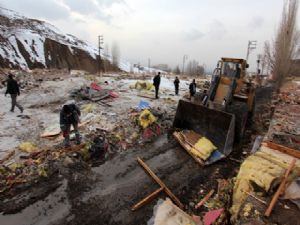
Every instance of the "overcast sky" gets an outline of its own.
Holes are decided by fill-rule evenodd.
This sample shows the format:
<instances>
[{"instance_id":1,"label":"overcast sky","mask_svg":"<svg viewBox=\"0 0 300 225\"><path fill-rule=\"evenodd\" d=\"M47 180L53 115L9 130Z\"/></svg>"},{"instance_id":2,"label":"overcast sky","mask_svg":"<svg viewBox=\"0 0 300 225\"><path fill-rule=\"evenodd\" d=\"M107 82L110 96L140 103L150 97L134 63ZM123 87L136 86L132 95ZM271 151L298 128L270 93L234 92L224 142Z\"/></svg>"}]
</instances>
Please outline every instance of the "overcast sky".
<instances>
[{"instance_id":1,"label":"overcast sky","mask_svg":"<svg viewBox=\"0 0 300 225\"><path fill-rule=\"evenodd\" d=\"M0 0L2 6L16 11L26 16L46 20L65 32L70 33L97 46L97 36L100 34L104 35L104 42L110 46L114 40L119 44L122 58L134 63L139 62L143 65L147 65L149 57L152 64L165 63L171 66L182 65L183 55L188 55L188 59L194 59L205 65L210 69L214 67L221 56L245 58L248 40L258 40L258 48L251 53L250 58L251 71L256 69L255 61L258 53L262 51L263 41L272 40L281 14L284 0L180 0L58 0Z\"/></svg>"}]
</instances>

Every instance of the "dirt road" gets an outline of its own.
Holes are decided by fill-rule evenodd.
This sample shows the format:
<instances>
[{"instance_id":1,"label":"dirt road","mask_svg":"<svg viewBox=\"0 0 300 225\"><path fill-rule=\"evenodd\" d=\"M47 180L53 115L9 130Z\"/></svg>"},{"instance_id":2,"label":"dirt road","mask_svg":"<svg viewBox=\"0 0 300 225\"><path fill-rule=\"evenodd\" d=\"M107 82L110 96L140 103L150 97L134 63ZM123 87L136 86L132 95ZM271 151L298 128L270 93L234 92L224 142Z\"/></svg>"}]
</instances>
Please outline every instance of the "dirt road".
<instances>
[{"instance_id":1,"label":"dirt road","mask_svg":"<svg viewBox=\"0 0 300 225\"><path fill-rule=\"evenodd\" d=\"M20 224L80 224L93 225L97 224L101 225L116 224L146 224L153 214L153 207L157 200L135 212L131 212L131 207L144 197L158 188L158 187L139 165L135 160L139 155L155 172L177 196L184 204L188 204L188 196L193 192L198 192L200 188L199 184L203 184L209 188L216 185L216 179L232 175L234 162L227 161L222 161L210 167L202 168L192 160L192 158L173 140L168 140L166 136L162 136L155 142L144 149L129 150L124 153L119 155L99 166L91 169L83 167L79 164L75 164L65 171L60 171L60 174L54 183L61 184L44 198L27 207L17 214L4 215L0 216L1 223L8 225ZM19 204L17 195L13 200L15 204ZM160 197L165 198L166 194L161 194ZM49 185L50 181L43 185Z\"/></svg>"}]
</instances>

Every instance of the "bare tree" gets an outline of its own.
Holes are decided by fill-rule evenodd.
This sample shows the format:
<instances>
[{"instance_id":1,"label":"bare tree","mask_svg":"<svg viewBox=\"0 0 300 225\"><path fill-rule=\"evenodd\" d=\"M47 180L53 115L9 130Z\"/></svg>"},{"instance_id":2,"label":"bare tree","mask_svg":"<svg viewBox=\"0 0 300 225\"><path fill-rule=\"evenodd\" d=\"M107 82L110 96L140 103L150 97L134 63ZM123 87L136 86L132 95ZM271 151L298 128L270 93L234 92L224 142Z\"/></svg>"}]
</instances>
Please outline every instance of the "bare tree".
<instances>
[{"instance_id":1,"label":"bare tree","mask_svg":"<svg viewBox=\"0 0 300 225\"><path fill-rule=\"evenodd\" d=\"M299 34L297 30L297 25L296 23L298 7L298 0L286 0L283 9L281 19L272 47L269 42L265 42L264 51L264 56L266 57L266 61L271 71L273 76L277 82L279 88L283 83L285 77L289 75L291 71L292 67L292 61L299 52L297 49L297 42L299 39Z\"/></svg>"},{"instance_id":2,"label":"bare tree","mask_svg":"<svg viewBox=\"0 0 300 225\"><path fill-rule=\"evenodd\" d=\"M176 75L179 75L181 72L178 64L173 71Z\"/></svg>"},{"instance_id":3,"label":"bare tree","mask_svg":"<svg viewBox=\"0 0 300 225\"><path fill-rule=\"evenodd\" d=\"M120 54L120 50L119 46L117 42L113 42L111 51L112 59L112 64L117 67L119 66Z\"/></svg>"},{"instance_id":4,"label":"bare tree","mask_svg":"<svg viewBox=\"0 0 300 225\"><path fill-rule=\"evenodd\" d=\"M264 44L264 48L262 58L262 73L263 75L266 68L266 74L269 74L272 70L273 72L274 62L274 58L272 54L270 42L269 41L265 41Z\"/></svg>"},{"instance_id":5,"label":"bare tree","mask_svg":"<svg viewBox=\"0 0 300 225\"><path fill-rule=\"evenodd\" d=\"M200 76L205 74L205 66L203 65L199 65L199 62L195 60L190 60L192 61L189 61L186 67L186 73L193 76L200 75Z\"/></svg>"}]
</instances>

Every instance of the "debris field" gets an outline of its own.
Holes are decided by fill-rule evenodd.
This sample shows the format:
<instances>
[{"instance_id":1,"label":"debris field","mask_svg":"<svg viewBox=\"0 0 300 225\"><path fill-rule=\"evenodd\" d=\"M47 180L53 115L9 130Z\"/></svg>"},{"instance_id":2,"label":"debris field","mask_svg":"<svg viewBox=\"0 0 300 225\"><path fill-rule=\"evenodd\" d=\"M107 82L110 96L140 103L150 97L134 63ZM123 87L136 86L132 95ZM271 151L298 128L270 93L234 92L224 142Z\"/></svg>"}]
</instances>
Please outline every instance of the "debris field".
<instances>
[{"instance_id":1,"label":"debris field","mask_svg":"<svg viewBox=\"0 0 300 225\"><path fill-rule=\"evenodd\" d=\"M299 224L299 195L295 194L299 188L300 164L300 125L300 103L299 82L295 77L284 84L278 95L272 85L258 89L264 98L257 99L253 117L248 121L244 137L240 142L234 143L231 154L218 153L219 144L193 130L174 127L174 121L179 101L191 101L186 97L191 78L180 82L179 96L175 95L174 84L174 76L162 77L159 96L156 100L151 76L138 77L125 74L111 74L93 75L78 71L67 72L58 70L38 70L29 74L15 73L21 87L21 95L19 100L25 109L22 114L18 112L9 113L10 99L1 94L0 118L1 122L0 139L0 218L1 224L119 224L175 224L179 221L186 224ZM81 114L79 129L82 141L78 146L75 142L75 135L71 133L71 146L66 148L62 145L63 139L59 124L59 113L63 105L74 101L80 108ZM285 194L280 191L279 198L274 197L280 186L284 186ZM270 215L266 216L266 212L271 204Z\"/></svg>"}]
</instances>

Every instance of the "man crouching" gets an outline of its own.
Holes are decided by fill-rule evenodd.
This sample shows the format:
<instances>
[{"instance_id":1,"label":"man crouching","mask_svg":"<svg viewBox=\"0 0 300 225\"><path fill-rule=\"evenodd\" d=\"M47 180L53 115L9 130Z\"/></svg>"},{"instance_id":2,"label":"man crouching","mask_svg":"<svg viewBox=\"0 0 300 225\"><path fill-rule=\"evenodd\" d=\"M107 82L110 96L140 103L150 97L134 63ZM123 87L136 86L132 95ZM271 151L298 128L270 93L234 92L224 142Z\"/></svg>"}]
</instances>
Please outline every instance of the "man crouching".
<instances>
[{"instance_id":1,"label":"man crouching","mask_svg":"<svg viewBox=\"0 0 300 225\"><path fill-rule=\"evenodd\" d=\"M64 105L60 113L60 127L63 133L64 141L64 145L65 147L69 147L70 145L70 137L71 125L73 126L75 134L76 140L76 144L80 144L81 143L80 136L78 129L78 125L80 121L79 116L80 118L81 113L79 108L74 104L66 104L68 105Z\"/></svg>"}]
</instances>

